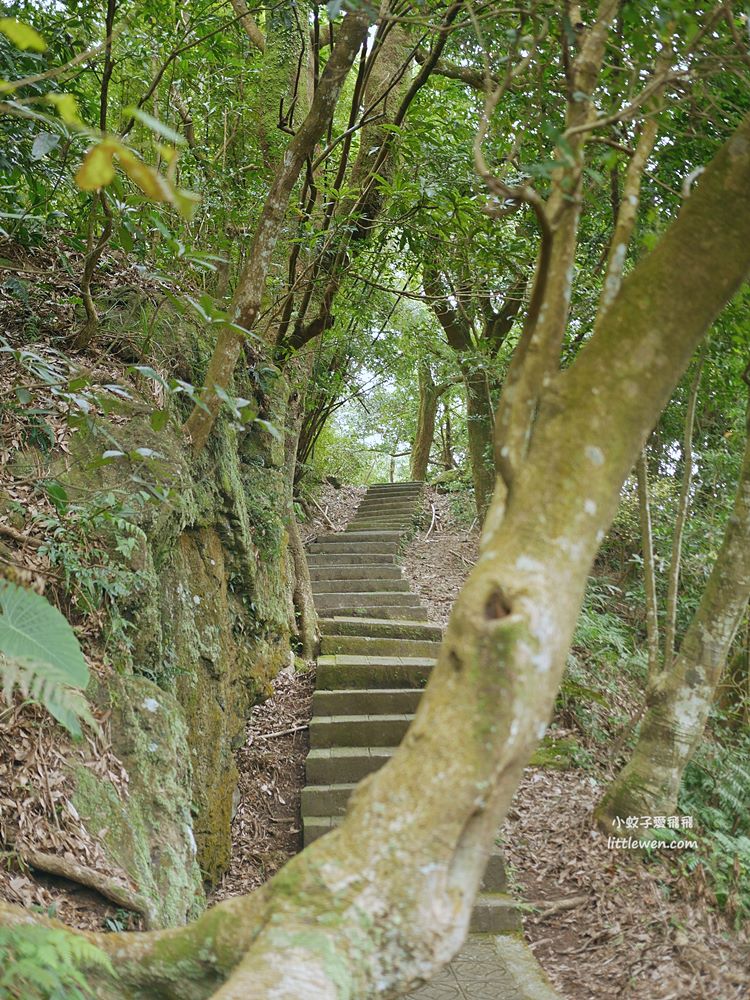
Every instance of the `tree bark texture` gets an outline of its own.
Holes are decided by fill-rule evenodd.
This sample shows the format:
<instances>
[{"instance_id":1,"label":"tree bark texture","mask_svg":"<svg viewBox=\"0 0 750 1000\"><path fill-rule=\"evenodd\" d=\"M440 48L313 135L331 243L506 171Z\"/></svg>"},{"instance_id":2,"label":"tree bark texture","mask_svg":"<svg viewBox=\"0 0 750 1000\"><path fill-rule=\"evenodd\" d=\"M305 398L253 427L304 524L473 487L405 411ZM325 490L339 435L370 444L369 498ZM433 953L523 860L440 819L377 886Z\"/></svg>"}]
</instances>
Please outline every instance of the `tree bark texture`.
<instances>
[{"instance_id":1,"label":"tree bark texture","mask_svg":"<svg viewBox=\"0 0 750 1000\"><path fill-rule=\"evenodd\" d=\"M410 473L411 479L415 481L424 481L427 474L428 464L434 437L439 394L428 365L423 364L418 367L419 395L419 404L417 418L417 425L412 449Z\"/></svg>"}]
</instances>

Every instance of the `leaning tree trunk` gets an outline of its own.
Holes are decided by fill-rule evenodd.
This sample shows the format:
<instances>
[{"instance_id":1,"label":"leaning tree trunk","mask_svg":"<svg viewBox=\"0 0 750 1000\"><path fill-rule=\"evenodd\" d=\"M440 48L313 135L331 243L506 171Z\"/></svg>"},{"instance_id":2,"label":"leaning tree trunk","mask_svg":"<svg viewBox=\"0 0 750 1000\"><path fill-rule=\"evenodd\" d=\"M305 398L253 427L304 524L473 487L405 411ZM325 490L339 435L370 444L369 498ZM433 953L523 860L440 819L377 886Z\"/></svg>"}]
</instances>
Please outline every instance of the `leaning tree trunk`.
<instances>
[{"instance_id":1,"label":"leaning tree trunk","mask_svg":"<svg viewBox=\"0 0 750 1000\"><path fill-rule=\"evenodd\" d=\"M543 386L525 454L507 494L498 488L486 519L481 556L456 601L436 665L407 736L387 765L357 786L342 825L311 845L254 894L225 901L185 928L139 934L84 934L108 952L119 978L114 985L93 968L103 997L198 1000L213 994L216 1000L326 1000L395 998L450 959L463 941L488 855L525 766L551 714L592 561L615 512L622 483L710 323L750 271L750 115L709 166L682 213L654 249L629 275L602 323L571 366ZM4 905L5 921L35 920L28 912Z\"/></svg>"},{"instance_id":2,"label":"leaning tree trunk","mask_svg":"<svg viewBox=\"0 0 750 1000\"><path fill-rule=\"evenodd\" d=\"M413 481L422 481L426 479L429 459L434 438L436 417L439 398L439 394L428 365L420 365L418 370L419 388L419 403L416 430L412 449L410 474Z\"/></svg>"},{"instance_id":3,"label":"leaning tree trunk","mask_svg":"<svg viewBox=\"0 0 750 1000\"><path fill-rule=\"evenodd\" d=\"M723 541L700 603L677 654L649 687L645 717L633 755L609 787L597 810L597 821L603 829L612 829L616 817L674 814L683 773L702 736L729 650L750 597L750 435L747 440L734 507L728 521ZM750 433L750 407L747 426Z\"/></svg>"}]
</instances>

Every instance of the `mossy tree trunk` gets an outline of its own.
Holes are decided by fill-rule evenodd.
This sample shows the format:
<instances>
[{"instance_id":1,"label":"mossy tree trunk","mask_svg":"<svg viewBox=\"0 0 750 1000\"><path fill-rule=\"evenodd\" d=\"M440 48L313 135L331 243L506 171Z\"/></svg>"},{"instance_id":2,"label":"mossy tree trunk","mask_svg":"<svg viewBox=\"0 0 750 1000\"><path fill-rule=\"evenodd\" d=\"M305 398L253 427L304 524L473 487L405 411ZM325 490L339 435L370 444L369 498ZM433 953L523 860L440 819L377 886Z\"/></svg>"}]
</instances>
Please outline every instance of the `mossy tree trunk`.
<instances>
[{"instance_id":1,"label":"mossy tree trunk","mask_svg":"<svg viewBox=\"0 0 750 1000\"><path fill-rule=\"evenodd\" d=\"M642 726L632 756L611 784L597 810L597 822L605 829L612 829L615 818L636 815L669 815L675 813L682 776L702 736L731 645L750 597L750 435L746 443L734 507L728 521L721 547L697 609L676 656L670 657L667 649L663 668L650 684ZM750 429L750 407L748 413L748 433Z\"/></svg>"},{"instance_id":2,"label":"mossy tree trunk","mask_svg":"<svg viewBox=\"0 0 750 1000\"><path fill-rule=\"evenodd\" d=\"M87 935L108 951L120 977L115 987L101 986L100 996L164 998L274 998L278 1000L396 997L450 959L462 942L489 851L525 766L550 717L592 562L616 509L621 485L710 323L750 271L750 116L706 170L680 216L649 255L629 274L597 330L572 365L540 388L538 411L510 487L496 490L485 523L481 556L456 601L437 663L406 738L389 763L357 787L342 825L297 856L256 893L224 902L187 927L144 934ZM35 919L23 911L4 906L5 920ZM747 486L742 501L750 506Z\"/></svg>"},{"instance_id":3,"label":"mossy tree trunk","mask_svg":"<svg viewBox=\"0 0 750 1000\"><path fill-rule=\"evenodd\" d=\"M427 474L429 461L435 434L436 419L439 400L448 387L448 382L436 386L428 364L422 362L418 369L419 400L416 429L412 448L410 470L411 479L415 481L425 481Z\"/></svg>"}]
</instances>

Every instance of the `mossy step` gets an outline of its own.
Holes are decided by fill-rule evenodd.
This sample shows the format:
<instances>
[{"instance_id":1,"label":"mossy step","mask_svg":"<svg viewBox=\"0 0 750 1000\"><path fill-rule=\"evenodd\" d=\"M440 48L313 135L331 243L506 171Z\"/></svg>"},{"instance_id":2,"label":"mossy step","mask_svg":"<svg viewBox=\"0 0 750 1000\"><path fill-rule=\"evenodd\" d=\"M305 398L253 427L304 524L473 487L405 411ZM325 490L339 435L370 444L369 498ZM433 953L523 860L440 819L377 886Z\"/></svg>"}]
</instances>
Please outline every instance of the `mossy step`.
<instances>
[{"instance_id":1,"label":"mossy step","mask_svg":"<svg viewBox=\"0 0 750 1000\"><path fill-rule=\"evenodd\" d=\"M352 554L347 548L347 551L341 552L324 551L307 553L308 567L313 568L333 567L340 565L351 565L356 558L356 554ZM363 565L376 565L386 567L400 567L400 558L394 553L373 553L367 552L363 554L364 558Z\"/></svg>"},{"instance_id":2,"label":"mossy step","mask_svg":"<svg viewBox=\"0 0 750 1000\"><path fill-rule=\"evenodd\" d=\"M419 607L419 599L409 591L403 592L397 592L393 590L384 590L368 592L352 591L350 587L347 592L319 593L313 593L316 608L322 610L336 608L342 610L350 608L376 608L380 605L387 605L393 607Z\"/></svg>"},{"instance_id":3,"label":"mossy step","mask_svg":"<svg viewBox=\"0 0 750 1000\"><path fill-rule=\"evenodd\" d=\"M403 620L411 621L416 620L423 621L427 621L429 616L426 609L422 607L411 606L407 607L396 607L384 605L386 606L379 606L375 609L379 617L384 619ZM368 618L373 612L373 608L351 608L346 613L353 616Z\"/></svg>"},{"instance_id":4,"label":"mossy step","mask_svg":"<svg viewBox=\"0 0 750 1000\"><path fill-rule=\"evenodd\" d=\"M433 659L425 657L359 655L319 656L316 677L317 691L329 691L408 688L420 690L424 688L435 663Z\"/></svg>"},{"instance_id":5,"label":"mossy step","mask_svg":"<svg viewBox=\"0 0 750 1000\"><path fill-rule=\"evenodd\" d=\"M309 724L310 748L339 747L396 746L400 743L413 719L413 715L398 714L400 715L373 715L327 716L312 717Z\"/></svg>"},{"instance_id":6,"label":"mossy step","mask_svg":"<svg viewBox=\"0 0 750 1000\"><path fill-rule=\"evenodd\" d=\"M391 757L394 747L328 747L312 749L305 760L306 785L329 785L345 783L356 783L366 776L378 770Z\"/></svg>"},{"instance_id":7,"label":"mossy step","mask_svg":"<svg viewBox=\"0 0 750 1000\"><path fill-rule=\"evenodd\" d=\"M344 635L417 640L430 640L438 644L442 641L443 628L437 624L416 622L415 623L403 622L396 623L384 620L380 620L375 617L365 620L340 616L326 616L319 621L321 633L325 635Z\"/></svg>"},{"instance_id":8,"label":"mossy step","mask_svg":"<svg viewBox=\"0 0 750 1000\"><path fill-rule=\"evenodd\" d=\"M339 635L323 635L321 639L321 652L326 655L345 655L381 657L420 657L436 660L441 643L429 640L392 638L375 636ZM408 625L420 624L409 620ZM387 624L399 624L396 620ZM372 619L363 619L364 622Z\"/></svg>"},{"instance_id":9,"label":"mossy step","mask_svg":"<svg viewBox=\"0 0 750 1000\"><path fill-rule=\"evenodd\" d=\"M355 563L321 564L317 563L309 566L311 581L342 580L402 580L400 566L377 563Z\"/></svg>"},{"instance_id":10,"label":"mossy step","mask_svg":"<svg viewBox=\"0 0 750 1000\"><path fill-rule=\"evenodd\" d=\"M402 579L393 577L389 578L378 577L374 578L354 578L350 577L334 579L330 577L326 579L311 579L313 594L319 594L330 593L356 595L369 592L390 593L410 593L408 582Z\"/></svg>"},{"instance_id":11,"label":"mossy step","mask_svg":"<svg viewBox=\"0 0 750 1000\"><path fill-rule=\"evenodd\" d=\"M308 551L312 553L323 553L331 555L338 554L345 554L348 560L353 555L360 554L396 555L400 542L391 539L383 540L362 541L345 537L345 532L334 536L327 536L327 540L308 543Z\"/></svg>"},{"instance_id":12,"label":"mossy step","mask_svg":"<svg viewBox=\"0 0 750 1000\"><path fill-rule=\"evenodd\" d=\"M313 696L313 716L400 714L411 714L415 712L421 696L421 690L417 688L346 688L334 690L328 690L317 688ZM400 662L396 660L395 665L400 666Z\"/></svg>"}]
</instances>

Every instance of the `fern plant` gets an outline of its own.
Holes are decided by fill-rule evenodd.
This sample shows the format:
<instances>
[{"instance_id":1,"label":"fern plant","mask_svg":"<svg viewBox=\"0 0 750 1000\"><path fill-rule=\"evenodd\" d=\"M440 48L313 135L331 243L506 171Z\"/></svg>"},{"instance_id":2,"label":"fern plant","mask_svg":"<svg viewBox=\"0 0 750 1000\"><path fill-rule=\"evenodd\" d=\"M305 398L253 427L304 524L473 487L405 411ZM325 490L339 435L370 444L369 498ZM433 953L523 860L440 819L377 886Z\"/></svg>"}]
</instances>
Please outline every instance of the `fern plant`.
<instances>
[{"instance_id":1,"label":"fern plant","mask_svg":"<svg viewBox=\"0 0 750 1000\"><path fill-rule=\"evenodd\" d=\"M5 580L0 580L0 691L7 702L17 689L23 696L40 704L76 737L81 733L80 721L95 724L82 691L88 682L88 669L77 639L70 625L61 613L41 596Z\"/></svg>"},{"instance_id":2,"label":"fern plant","mask_svg":"<svg viewBox=\"0 0 750 1000\"><path fill-rule=\"evenodd\" d=\"M681 811L694 816L697 828L702 832L698 849L685 857L684 864L689 871L701 866L718 904L724 909L737 925L750 918L750 768L747 762L750 757L750 736L746 736L730 747L706 746L686 769L680 801Z\"/></svg>"},{"instance_id":3,"label":"fern plant","mask_svg":"<svg viewBox=\"0 0 750 1000\"><path fill-rule=\"evenodd\" d=\"M95 994L80 971L81 967L102 970L114 975L114 971L106 954L83 937L61 930L37 926L23 926L8 928L0 927L0 1000L86 1000Z\"/></svg>"}]
</instances>

